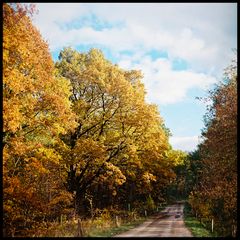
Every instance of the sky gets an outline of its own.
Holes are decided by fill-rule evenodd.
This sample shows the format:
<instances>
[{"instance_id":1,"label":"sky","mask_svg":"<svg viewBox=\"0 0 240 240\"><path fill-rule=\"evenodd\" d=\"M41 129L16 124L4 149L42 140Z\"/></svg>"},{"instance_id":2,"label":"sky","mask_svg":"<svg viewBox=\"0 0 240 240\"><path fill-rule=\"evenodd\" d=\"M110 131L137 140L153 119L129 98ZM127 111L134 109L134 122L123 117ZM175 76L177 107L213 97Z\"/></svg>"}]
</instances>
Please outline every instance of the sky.
<instances>
[{"instance_id":1,"label":"sky","mask_svg":"<svg viewBox=\"0 0 240 240\"><path fill-rule=\"evenodd\" d=\"M234 55L233 50L237 48L237 3L37 3L38 14L34 16L33 22L49 45L53 60L57 60L59 52L65 47L69 46L81 52L86 52L92 48L101 49L107 59L125 69L134 69L141 70L144 76L143 80L146 90L146 101L157 105L161 116L171 132L170 142L173 148L185 151L194 151L200 140L201 131L204 127L203 116L206 111L206 105L195 98L207 96L207 90L211 88L222 79L224 70L230 63Z\"/></svg>"}]
</instances>

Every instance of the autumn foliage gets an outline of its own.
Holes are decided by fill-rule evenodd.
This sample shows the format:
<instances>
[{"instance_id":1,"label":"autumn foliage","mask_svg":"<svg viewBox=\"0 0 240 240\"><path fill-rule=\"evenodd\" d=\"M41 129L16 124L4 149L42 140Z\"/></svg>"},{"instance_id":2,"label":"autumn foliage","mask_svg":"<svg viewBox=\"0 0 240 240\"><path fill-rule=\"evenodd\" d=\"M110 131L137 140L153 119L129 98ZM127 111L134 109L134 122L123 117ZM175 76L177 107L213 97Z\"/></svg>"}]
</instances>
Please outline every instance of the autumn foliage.
<instances>
[{"instance_id":1,"label":"autumn foliage","mask_svg":"<svg viewBox=\"0 0 240 240\"><path fill-rule=\"evenodd\" d=\"M99 49L92 49L84 54L71 48L64 48L60 52L58 61L54 63L47 44L31 21L31 16L35 11L34 5L27 7L21 4L9 4L3 3L3 179L3 222L4 236L38 236L38 232L43 231L63 215L69 220L77 217L94 219L94 214L109 209L120 212L125 210L138 212L143 215L146 208L150 213L160 204L167 202L169 191L183 196L186 190L184 183L189 181L185 177L187 171L185 167L187 154L173 149L169 143L169 131L166 127L156 105L147 103L145 99L146 92L142 80L143 76L140 70L125 70L107 60ZM218 87L212 96L214 102L204 135L206 139L201 148L202 165L207 166L201 174L197 171L196 175L187 191L193 190L191 198L193 202L197 199L206 212L218 218L223 216L226 221L236 220L236 77L230 70L230 81ZM222 212L213 213L220 206Z\"/></svg>"},{"instance_id":2,"label":"autumn foliage","mask_svg":"<svg viewBox=\"0 0 240 240\"><path fill-rule=\"evenodd\" d=\"M61 136L67 150L63 154L68 166L68 190L76 194L77 208L81 214L87 213L88 203L86 199L86 194L93 199L94 207L105 207L113 203L126 206L126 202L132 203L139 199L145 200L153 190L153 185L161 189L163 182L167 184L174 175L170 168L174 165L174 159L167 158L165 153L170 150L167 135L163 127L163 121L159 116L156 106L146 103L144 86L141 82L142 75L138 70L126 71L106 60L100 50L93 49L88 53L80 53L70 48L65 48L60 54L56 67L61 75L70 80L72 87L72 94L70 98L73 104L73 111L77 115L78 125L74 132ZM156 200L160 197L156 195Z\"/></svg>"},{"instance_id":3,"label":"autumn foliage","mask_svg":"<svg viewBox=\"0 0 240 240\"><path fill-rule=\"evenodd\" d=\"M169 158L167 152L171 151L168 141L168 132L158 112L157 107L145 102L145 90L141 80L143 76L139 70L126 71L106 60L100 50L93 49L87 53L80 53L70 48L65 48L60 52L59 60L55 65L52 59L47 44L42 38L38 30L32 25L31 16L35 11L33 6L27 7L20 4L3 4L3 148L3 191L4 213L4 236L33 236L42 229L46 229L49 223L56 220L63 214L69 218L78 214L82 217L87 216L95 209L102 209L107 207L124 208L130 203L132 207L147 203L151 209L155 202L163 201L163 190L176 175L171 169L176 163L173 159Z\"/></svg>"},{"instance_id":4,"label":"autumn foliage","mask_svg":"<svg viewBox=\"0 0 240 240\"><path fill-rule=\"evenodd\" d=\"M224 80L211 91L209 93L209 99L213 102L208 107L208 111L205 116L205 128L202 133L204 141L199 145L197 158L192 158L191 161L195 166L195 174L193 187L190 196L190 202L192 207L199 217L214 220L216 231L222 236L235 236L236 232L237 212L237 70L236 60L225 71Z\"/></svg>"},{"instance_id":5,"label":"autumn foliage","mask_svg":"<svg viewBox=\"0 0 240 240\"><path fill-rule=\"evenodd\" d=\"M10 236L26 234L27 231L39 226L43 219L51 218L52 201L55 201L55 208L57 199L62 197L66 204L72 195L67 196L67 191L59 191L62 187L62 176L64 174L60 166L61 156L54 150L54 146L58 139L58 134L63 133L71 129L75 126L74 115L71 110L71 105L68 99L70 94L69 86L68 82L57 74L51 56L49 52L47 43L43 41L39 32L32 24L30 18L26 14L32 11L22 8L20 4L12 7L7 4L3 4L3 124L3 178L4 224L5 234Z\"/></svg>"}]
</instances>

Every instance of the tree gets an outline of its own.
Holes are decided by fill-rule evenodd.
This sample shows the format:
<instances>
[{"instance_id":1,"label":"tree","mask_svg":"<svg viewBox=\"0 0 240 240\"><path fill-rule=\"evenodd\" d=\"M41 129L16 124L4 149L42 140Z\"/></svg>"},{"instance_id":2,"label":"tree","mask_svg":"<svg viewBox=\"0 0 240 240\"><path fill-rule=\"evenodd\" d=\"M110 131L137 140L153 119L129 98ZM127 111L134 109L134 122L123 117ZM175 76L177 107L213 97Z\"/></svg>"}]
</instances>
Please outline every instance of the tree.
<instances>
[{"instance_id":1,"label":"tree","mask_svg":"<svg viewBox=\"0 0 240 240\"><path fill-rule=\"evenodd\" d=\"M180 150L178 150L170 149L167 153L167 159L170 164L170 168L172 172L171 182L167 184L167 190L166 188L167 198L170 200L178 200L186 197L186 179L188 163L188 155L187 153Z\"/></svg>"},{"instance_id":2,"label":"tree","mask_svg":"<svg viewBox=\"0 0 240 240\"><path fill-rule=\"evenodd\" d=\"M5 236L24 235L28 231L38 226L41 221L50 215L49 208L49 202L55 198L65 194L62 192L57 192L53 187L60 187L62 184L60 180L62 173L60 165L61 159L60 155L55 151L54 146L58 139L59 133L65 133L75 127L74 117L76 116L71 112L71 104L68 99L70 94L69 83L55 71L53 62L49 52L47 43L43 40L37 29L33 26L29 15L34 12L34 6L27 7L20 4L10 4L4 3L3 6L3 184L4 222Z\"/></svg>"},{"instance_id":3,"label":"tree","mask_svg":"<svg viewBox=\"0 0 240 240\"><path fill-rule=\"evenodd\" d=\"M87 205L85 198L86 192L98 188L98 196L100 191L110 191L113 195L116 194L116 187L129 180L130 176L138 181L141 179L143 184L144 180L144 176L151 176L148 166L150 162L159 161L164 158L160 155L168 148L168 138L165 131L162 119L159 117L156 106L145 103L145 93L144 86L141 82L142 74L138 71L134 70L130 71L126 71L113 64L104 58L102 52L96 49L92 49L87 53L80 53L70 48L66 48L60 52L56 67L63 77L67 78L71 82L72 88L72 93L71 98L73 105L73 109L78 118L78 126L72 134L63 135L62 139L68 147L69 170L68 175L68 181L69 191L76 191L77 204L79 212L83 215L87 210L82 208ZM103 187L103 184L109 187Z\"/></svg>"},{"instance_id":4,"label":"tree","mask_svg":"<svg viewBox=\"0 0 240 240\"><path fill-rule=\"evenodd\" d=\"M186 193L187 197L194 189L198 184L199 182L199 178L202 171L203 165L200 156L199 148L200 144L197 149L194 151L189 153L188 155L186 169L186 180L185 185Z\"/></svg>"},{"instance_id":5,"label":"tree","mask_svg":"<svg viewBox=\"0 0 240 240\"><path fill-rule=\"evenodd\" d=\"M205 116L205 128L202 134L204 141L199 147L200 157L202 164L202 171L199 177L199 182L192 194L192 206L197 198L199 199L199 203L203 208L207 208L207 215L204 210L201 216L210 216L215 219L217 223L216 226L220 234L224 236L233 234L231 232L232 226L236 225L237 215L237 132L237 81L236 62L234 62L226 69L225 80L216 86L213 91L210 91L209 99L212 101L212 105L209 106L207 114Z\"/></svg>"}]
</instances>

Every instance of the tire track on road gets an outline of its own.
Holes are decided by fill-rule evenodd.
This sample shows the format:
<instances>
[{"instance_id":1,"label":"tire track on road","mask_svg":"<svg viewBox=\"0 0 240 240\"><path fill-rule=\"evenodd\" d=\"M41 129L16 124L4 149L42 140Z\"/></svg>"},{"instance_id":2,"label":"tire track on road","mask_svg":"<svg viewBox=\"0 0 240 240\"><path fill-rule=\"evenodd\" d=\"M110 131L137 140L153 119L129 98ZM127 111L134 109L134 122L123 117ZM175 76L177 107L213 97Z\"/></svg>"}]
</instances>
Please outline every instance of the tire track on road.
<instances>
[{"instance_id":1,"label":"tire track on road","mask_svg":"<svg viewBox=\"0 0 240 240\"><path fill-rule=\"evenodd\" d=\"M178 203L167 206L163 211L159 212L161 213L155 215L151 217L146 221L142 224L137 227L126 232L115 236L116 237L192 237L191 233L186 227L183 220L183 203Z\"/></svg>"}]
</instances>

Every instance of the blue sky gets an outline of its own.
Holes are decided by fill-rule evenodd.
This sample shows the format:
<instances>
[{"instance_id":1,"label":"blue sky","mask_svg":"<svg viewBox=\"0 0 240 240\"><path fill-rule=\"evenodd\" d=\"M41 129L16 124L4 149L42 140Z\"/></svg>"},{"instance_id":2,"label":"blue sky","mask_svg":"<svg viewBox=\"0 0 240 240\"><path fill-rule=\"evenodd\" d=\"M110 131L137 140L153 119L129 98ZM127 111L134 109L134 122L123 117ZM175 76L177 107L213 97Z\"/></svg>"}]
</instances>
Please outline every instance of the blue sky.
<instances>
[{"instance_id":1,"label":"blue sky","mask_svg":"<svg viewBox=\"0 0 240 240\"><path fill-rule=\"evenodd\" d=\"M143 81L147 91L146 101L157 104L161 115L172 134L170 142L174 148L186 151L194 150L199 141L201 130L204 126L203 121L203 116L206 110L205 105L195 98L205 96L207 91L222 78L223 70L230 62L233 56L232 49L237 47L237 3L105 3L37 3L39 14L34 17L34 23L40 31L44 39L48 41L53 58L57 61L58 53L63 47L70 46L80 51L86 52L91 48L99 48L104 52L105 57L125 69L137 69L142 70L144 77Z\"/></svg>"}]
</instances>

